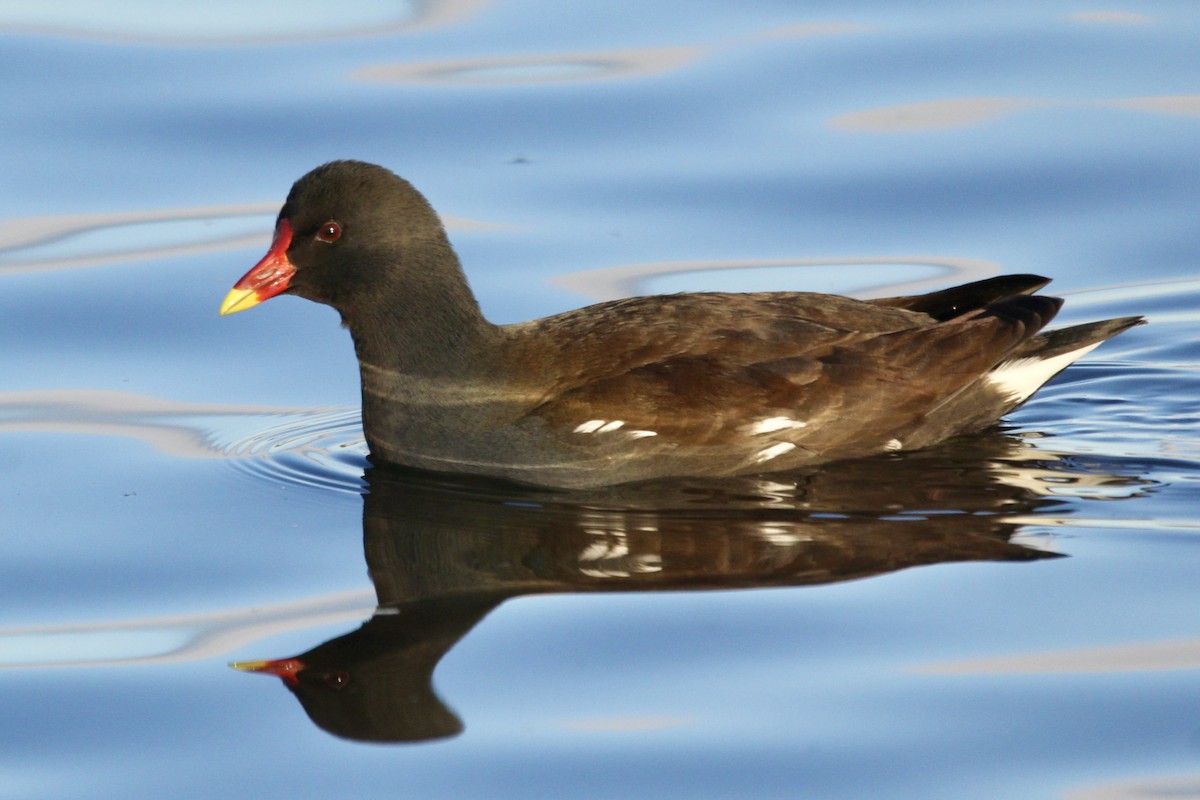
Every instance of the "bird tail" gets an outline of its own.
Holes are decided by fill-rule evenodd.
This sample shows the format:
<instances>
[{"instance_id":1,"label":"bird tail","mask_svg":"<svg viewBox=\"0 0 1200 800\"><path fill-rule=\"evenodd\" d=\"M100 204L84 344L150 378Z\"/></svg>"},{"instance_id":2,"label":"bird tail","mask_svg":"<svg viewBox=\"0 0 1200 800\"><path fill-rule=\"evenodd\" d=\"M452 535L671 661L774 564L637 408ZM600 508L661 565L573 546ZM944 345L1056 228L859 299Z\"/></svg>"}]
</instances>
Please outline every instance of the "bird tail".
<instances>
[{"instance_id":1,"label":"bird tail","mask_svg":"<svg viewBox=\"0 0 1200 800\"><path fill-rule=\"evenodd\" d=\"M1031 338L1017 351L986 374L985 380L1007 395L1015 405L1021 404L1058 373L1103 342L1133 327L1145 323L1144 317L1132 316L1099 321L1050 331Z\"/></svg>"}]
</instances>

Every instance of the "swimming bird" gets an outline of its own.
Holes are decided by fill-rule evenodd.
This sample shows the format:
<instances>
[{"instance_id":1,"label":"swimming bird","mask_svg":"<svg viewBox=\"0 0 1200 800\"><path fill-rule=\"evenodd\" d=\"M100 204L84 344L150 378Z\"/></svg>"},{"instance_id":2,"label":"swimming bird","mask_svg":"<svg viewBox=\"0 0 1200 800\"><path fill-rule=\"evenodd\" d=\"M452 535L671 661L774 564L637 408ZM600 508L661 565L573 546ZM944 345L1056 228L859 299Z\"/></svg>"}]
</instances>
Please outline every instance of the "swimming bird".
<instances>
[{"instance_id":1,"label":"swimming bird","mask_svg":"<svg viewBox=\"0 0 1200 800\"><path fill-rule=\"evenodd\" d=\"M625 298L522 323L497 325L485 319L436 212L413 186L382 166L342 159L316 168L295 182L279 214L268 253L231 289L219 312L230 315L285 292L332 306L349 330L360 365L364 432L373 461L448 473L478 475L543 486L581 488L666 477L725 476L784 471L831 461L927 447L992 425L1031 397L1050 378L1107 339L1143 321L1136 315L1041 332L1060 309L1062 299L1033 294L1050 281L1035 275L1006 275L921 295L865 300L809 292L702 292Z\"/></svg>"}]
</instances>

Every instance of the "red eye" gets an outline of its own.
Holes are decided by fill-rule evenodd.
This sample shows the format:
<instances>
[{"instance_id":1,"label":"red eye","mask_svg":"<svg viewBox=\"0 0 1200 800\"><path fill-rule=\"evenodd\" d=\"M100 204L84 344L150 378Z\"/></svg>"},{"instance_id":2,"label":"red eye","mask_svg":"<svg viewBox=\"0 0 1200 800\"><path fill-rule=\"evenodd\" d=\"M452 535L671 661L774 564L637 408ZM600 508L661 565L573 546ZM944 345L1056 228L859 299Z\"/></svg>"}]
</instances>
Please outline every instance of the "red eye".
<instances>
[{"instance_id":1,"label":"red eye","mask_svg":"<svg viewBox=\"0 0 1200 800\"><path fill-rule=\"evenodd\" d=\"M323 224L319 229L317 234L317 238L322 241L328 243L332 243L338 240L342 234L342 229L339 224L331 220Z\"/></svg>"}]
</instances>

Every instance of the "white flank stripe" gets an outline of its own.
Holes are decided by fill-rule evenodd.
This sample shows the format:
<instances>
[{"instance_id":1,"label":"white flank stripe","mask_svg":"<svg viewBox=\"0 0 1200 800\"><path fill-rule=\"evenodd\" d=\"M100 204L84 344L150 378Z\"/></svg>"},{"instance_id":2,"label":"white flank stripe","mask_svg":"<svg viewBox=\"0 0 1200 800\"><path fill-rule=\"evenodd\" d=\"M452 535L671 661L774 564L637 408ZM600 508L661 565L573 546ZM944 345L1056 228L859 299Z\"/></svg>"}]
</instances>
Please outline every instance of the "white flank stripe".
<instances>
[{"instance_id":1,"label":"white flank stripe","mask_svg":"<svg viewBox=\"0 0 1200 800\"><path fill-rule=\"evenodd\" d=\"M1024 401L1061 370L1099 345L1099 342L1045 360L1035 357L1020 358L1002 363L985 376L986 380L1014 401L1019 402Z\"/></svg>"},{"instance_id":2,"label":"white flank stripe","mask_svg":"<svg viewBox=\"0 0 1200 800\"><path fill-rule=\"evenodd\" d=\"M578 433L594 433L606 424L606 420L591 420L583 423L574 428L573 432Z\"/></svg>"}]
</instances>

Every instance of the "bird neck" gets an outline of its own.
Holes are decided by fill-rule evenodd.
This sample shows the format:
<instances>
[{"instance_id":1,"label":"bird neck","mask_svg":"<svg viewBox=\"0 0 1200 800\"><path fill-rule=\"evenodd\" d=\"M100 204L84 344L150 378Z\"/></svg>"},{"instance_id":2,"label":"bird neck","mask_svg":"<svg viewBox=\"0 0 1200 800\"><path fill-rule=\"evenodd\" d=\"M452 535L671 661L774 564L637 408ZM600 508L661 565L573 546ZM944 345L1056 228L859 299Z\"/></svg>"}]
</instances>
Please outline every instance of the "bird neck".
<instances>
[{"instance_id":1,"label":"bird neck","mask_svg":"<svg viewBox=\"0 0 1200 800\"><path fill-rule=\"evenodd\" d=\"M368 302L360 303L350 312L343 312L343 323L350 330L359 360L363 365L390 373L427 378L450 378L470 375L486 367L501 335L499 328L485 319L454 254L447 244L444 252L436 253L436 265L411 264L404 271L405 276L418 275L419 279L397 279L381 287Z\"/></svg>"}]
</instances>

